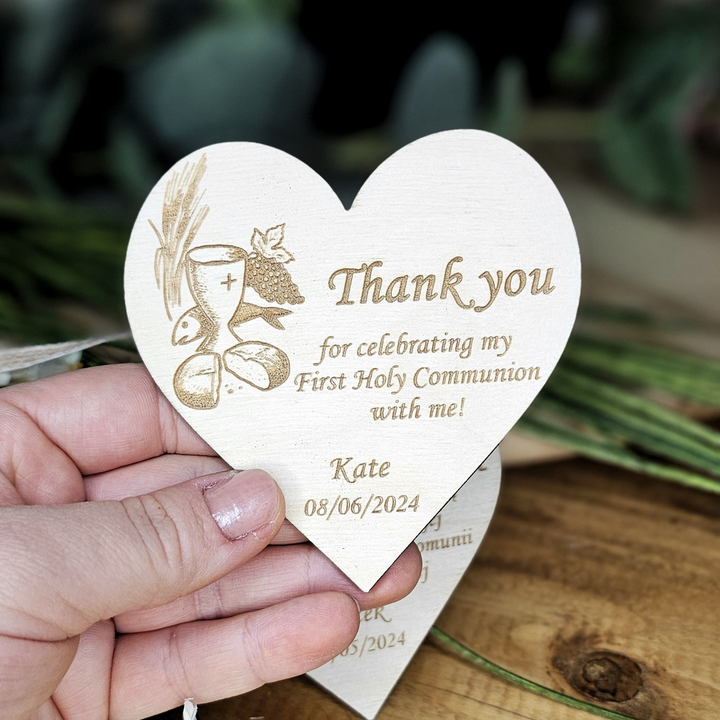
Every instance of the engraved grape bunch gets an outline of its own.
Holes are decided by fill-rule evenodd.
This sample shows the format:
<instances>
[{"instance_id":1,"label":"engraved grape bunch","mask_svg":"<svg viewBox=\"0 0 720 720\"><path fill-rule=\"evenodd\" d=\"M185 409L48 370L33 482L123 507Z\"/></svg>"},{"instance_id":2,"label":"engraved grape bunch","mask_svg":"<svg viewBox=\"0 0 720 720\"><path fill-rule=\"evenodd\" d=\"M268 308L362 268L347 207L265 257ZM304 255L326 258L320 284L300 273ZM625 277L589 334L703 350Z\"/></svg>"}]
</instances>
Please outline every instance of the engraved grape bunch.
<instances>
[{"instance_id":1,"label":"engraved grape bunch","mask_svg":"<svg viewBox=\"0 0 720 720\"><path fill-rule=\"evenodd\" d=\"M303 303L305 299L300 293L297 285L293 282L290 274L283 263L255 252L249 255L246 269L247 284L255 290L264 300L281 304L288 303L292 305Z\"/></svg>"},{"instance_id":2,"label":"engraved grape bunch","mask_svg":"<svg viewBox=\"0 0 720 720\"><path fill-rule=\"evenodd\" d=\"M256 227L250 240L253 251L248 258L246 270L246 282L251 287L266 301L282 304L286 302L292 305L303 303L305 299L300 293L285 265L294 259L292 255L283 245L285 223L269 228L264 234Z\"/></svg>"}]
</instances>

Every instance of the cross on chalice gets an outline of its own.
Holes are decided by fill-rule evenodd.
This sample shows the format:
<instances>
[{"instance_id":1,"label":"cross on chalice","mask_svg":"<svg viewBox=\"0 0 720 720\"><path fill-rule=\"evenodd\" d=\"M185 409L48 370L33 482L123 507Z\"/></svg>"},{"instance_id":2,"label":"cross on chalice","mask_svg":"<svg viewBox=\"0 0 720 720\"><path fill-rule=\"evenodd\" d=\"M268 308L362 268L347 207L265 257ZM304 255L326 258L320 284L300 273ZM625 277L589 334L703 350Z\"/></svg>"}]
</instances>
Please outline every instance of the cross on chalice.
<instances>
[{"instance_id":1,"label":"cross on chalice","mask_svg":"<svg viewBox=\"0 0 720 720\"><path fill-rule=\"evenodd\" d=\"M260 317L276 329L284 329L278 319L291 311L275 307L261 307L245 301L247 251L232 245L203 245L190 250L186 256L186 269L189 288L196 305L181 316L174 327L172 338L173 345L184 345L198 341L197 352L184 361L177 369L174 376L174 390L179 400L188 407L199 409L211 409L218 406L223 373L228 372L236 378L260 390L267 391L279 386L289 377L290 365L287 355L275 346L264 342L243 340L237 332L239 325Z\"/></svg>"}]
</instances>

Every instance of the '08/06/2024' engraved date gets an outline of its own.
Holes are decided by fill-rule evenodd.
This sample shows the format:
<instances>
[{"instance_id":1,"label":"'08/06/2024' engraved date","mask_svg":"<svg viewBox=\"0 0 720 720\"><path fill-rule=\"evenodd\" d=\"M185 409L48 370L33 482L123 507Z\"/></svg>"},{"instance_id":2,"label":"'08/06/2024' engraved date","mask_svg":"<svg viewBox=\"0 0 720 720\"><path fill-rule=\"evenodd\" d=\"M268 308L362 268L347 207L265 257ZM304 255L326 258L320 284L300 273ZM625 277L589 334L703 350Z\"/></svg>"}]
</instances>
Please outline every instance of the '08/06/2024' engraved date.
<instances>
[{"instance_id":1,"label":"'08/06/2024' engraved date","mask_svg":"<svg viewBox=\"0 0 720 720\"><path fill-rule=\"evenodd\" d=\"M358 516L362 519L367 514L417 512L419 505L419 494L412 497L403 494L399 495L378 495L372 494L366 499L361 496L352 499L338 495L334 499L330 498L312 499L307 500L304 507L305 516L311 517L315 516L324 517L328 520L335 514L342 516L350 514Z\"/></svg>"}]
</instances>

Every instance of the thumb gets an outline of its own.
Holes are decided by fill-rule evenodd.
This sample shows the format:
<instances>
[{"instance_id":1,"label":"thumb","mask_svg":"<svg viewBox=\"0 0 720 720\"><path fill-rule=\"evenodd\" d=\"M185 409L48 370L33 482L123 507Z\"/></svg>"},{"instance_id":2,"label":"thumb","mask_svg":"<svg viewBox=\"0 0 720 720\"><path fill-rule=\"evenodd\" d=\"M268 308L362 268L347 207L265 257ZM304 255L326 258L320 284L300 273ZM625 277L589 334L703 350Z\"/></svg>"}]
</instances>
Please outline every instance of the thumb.
<instances>
[{"instance_id":1,"label":"thumb","mask_svg":"<svg viewBox=\"0 0 720 720\"><path fill-rule=\"evenodd\" d=\"M277 534L284 519L284 498L274 480L262 470L250 470L242 472L229 471L199 478L149 494L120 501L92 502L55 506L17 506L0 508L0 575L12 581L0 584L0 633L26 639L53 641L78 635L97 621L134 609L167 603L213 582L253 557Z\"/></svg>"}]
</instances>

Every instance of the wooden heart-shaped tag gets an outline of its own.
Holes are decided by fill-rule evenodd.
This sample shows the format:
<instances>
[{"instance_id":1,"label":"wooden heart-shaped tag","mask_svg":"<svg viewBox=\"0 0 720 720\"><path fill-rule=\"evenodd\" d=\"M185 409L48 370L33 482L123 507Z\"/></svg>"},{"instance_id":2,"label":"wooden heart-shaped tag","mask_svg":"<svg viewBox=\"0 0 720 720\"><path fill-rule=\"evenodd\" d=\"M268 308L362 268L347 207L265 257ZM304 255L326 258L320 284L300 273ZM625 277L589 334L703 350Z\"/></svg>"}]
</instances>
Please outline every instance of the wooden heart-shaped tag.
<instances>
[{"instance_id":1,"label":"wooden heart-shaped tag","mask_svg":"<svg viewBox=\"0 0 720 720\"><path fill-rule=\"evenodd\" d=\"M410 144L386 160L365 183L349 212L323 179L302 162L278 150L252 143L226 143L200 149L175 165L152 190L135 223L127 254L125 283L128 314L137 346L158 386L190 424L233 468L263 467L277 479L286 497L287 518L363 589L367 591L507 433L544 384L560 356L574 321L580 289L579 255L573 225L559 193L544 171L519 147L487 132L464 130L435 134Z\"/></svg>"},{"instance_id":2,"label":"wooden heart-shaped tag","mask_svg":"<svg viewBox=\"0 0 720 720\"><path fill-rule=\"evenodd\" d=\"M354 641L339 656L308 674L313 679L368 720L376 716L453 592L476 553L484 536L493 513L500 484L501 468L499 451L495 450L416 539L423 557L421 580L409 596L388 606L362 612L360 628Z\"/></svg>"}]
</instances>

